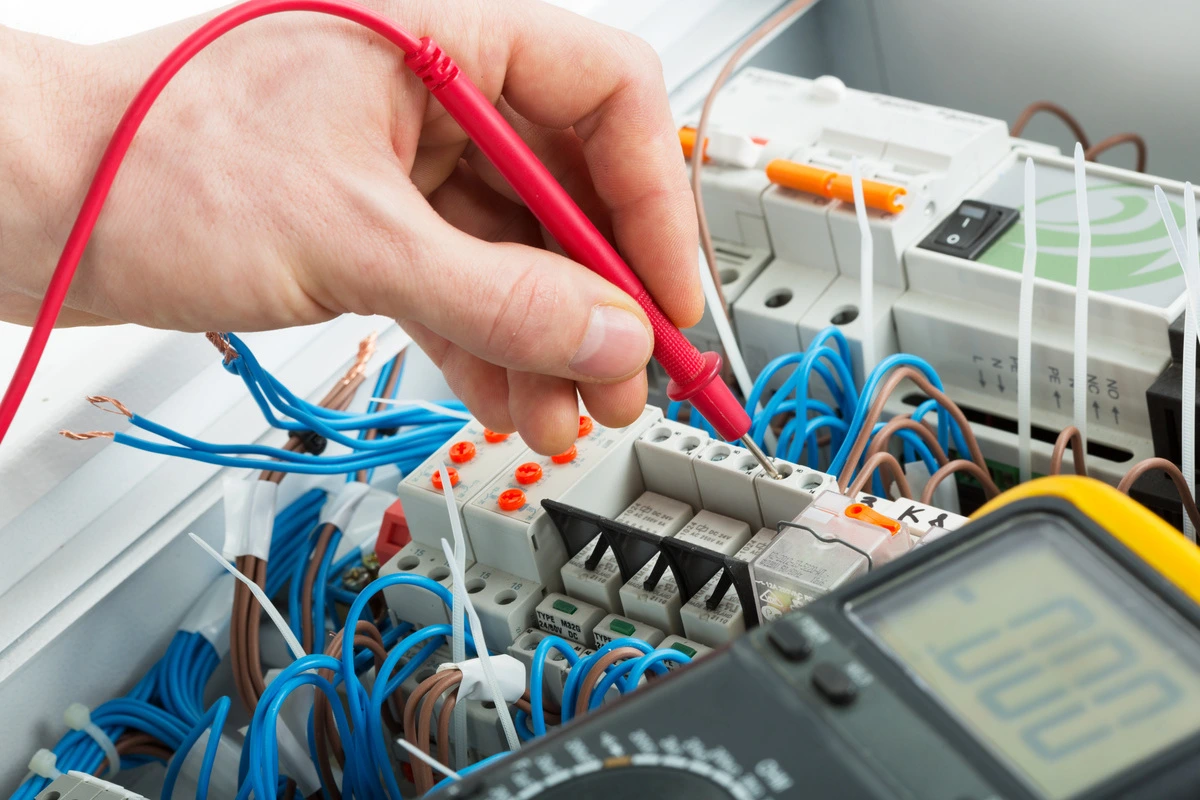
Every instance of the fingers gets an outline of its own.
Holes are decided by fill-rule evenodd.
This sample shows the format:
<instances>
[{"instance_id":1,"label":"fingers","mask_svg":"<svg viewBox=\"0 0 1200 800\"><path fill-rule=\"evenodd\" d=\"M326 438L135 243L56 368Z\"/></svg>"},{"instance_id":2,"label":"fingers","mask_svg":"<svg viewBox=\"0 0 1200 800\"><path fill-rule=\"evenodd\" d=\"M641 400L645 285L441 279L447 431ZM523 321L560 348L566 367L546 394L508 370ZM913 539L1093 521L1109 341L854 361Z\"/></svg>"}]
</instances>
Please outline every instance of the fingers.
<instances>
[{"instance_id":1,"label":"fingers","mask_svg":"<svg viewBox=\"0 0 1200 800\"><path fill-rule=\"evenodd\" d=\"M518 244L484 242L455 229L430 211L424 218L410 218L408 236L416 238L398 252L379 246L365 248L367 260L356 269L356 281L351 293L367 312L415 321L476 357L503 367L588 382L621 382L643 369L652 351L652 334L643 313L628 295L579 265L550 251Z\"/></svg>"},{"instance_id":2,"label":"fingers","mask_svg":"<svg viewBox=\"0 0 1200 800\"><path fill-rule=\"evenodd\" d=\"M524 441L534 450L545 455L554 455L566 451L574 442L578 433L579 404L575 382L561 378L525 372L508 371L509 412Z\"/></svg>"},{"instance_id":3,"label":"fingers","mask_svg":"<svg viewBox=\"0 0 1200 800\"><path fill-rule=\"evenodd\" d=\"M607 427L620 428L633 423L644 410L647 400L647 387L646 372L643 370L624 382L608 385L578 384L579 395L589 414L599 423Z\"/></svg>"},{"instance_id":4,"label":"fingers","mask_svg":"<svg viewBox=\"0 0 1200 800\"><path fill-rule=\"evenodd\" d=\"M400 325L441 370L451 391L464 403L475 417L487 427L500 432L511 433L517 429L509 413L509 400L507 375L504 369L477 358L412 320L402 320Z\"/></svg>"},{"instance_id":5,"label":"fingers","mask_svg":"<svg viewBox=\"0 0 1200 800\"><path fill-rule=\"evenodd\" d=\"M573 128L582 141L582 149L597 194L609 209L616 245L670 318L683 328L699 321L703 308L697 265L697 235L694 206L657 56L643 40L586 20L567 11L538 4L536 13L506 15L511 44L504 84L505 99L520 114L535 124L557 129Z\"/></svg>"}]
</instances>

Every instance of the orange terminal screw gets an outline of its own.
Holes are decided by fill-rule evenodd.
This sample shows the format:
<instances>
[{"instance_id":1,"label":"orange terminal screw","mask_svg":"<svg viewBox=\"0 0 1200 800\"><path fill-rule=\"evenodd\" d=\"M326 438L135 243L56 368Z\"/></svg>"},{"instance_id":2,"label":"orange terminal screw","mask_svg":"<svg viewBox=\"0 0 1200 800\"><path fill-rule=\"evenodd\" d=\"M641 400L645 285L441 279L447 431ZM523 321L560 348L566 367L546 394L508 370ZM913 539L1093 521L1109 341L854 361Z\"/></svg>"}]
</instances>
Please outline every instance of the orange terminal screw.
<instances>
[{"instance_id":1,"label":"orange terminal screw","mask_svg":"<svg viewBox=\"0 0 1200 800\"><path fill-rule=\"evenodd\" d=\"M485 428L483 434L485 441L489 443L497 443L502 442L509 438L510 434L499 433Z\"/></svg>"},{"instance_id":2,"label":"orange terminal screw","mask_svg":"<svg viewBox=\"0 0 1200 800\"><path fill-rule=\"evenodd\" d=\"M524 492L519 489L509 489L500 493L497 499L497 503L500 508L505 511L514 511L519 509L525 505L526 499Z\"/></svg>"},{"instance_id":3,"label":"orange terminal screw","mask_svg":"<svg viewBox=\"0 0 1200 800\"><path fill-rule=\"evenodd\" d=\"M453 467L445 467L450 480L451 487L455 487L459 482L460 478L458 473ZM439 490L443 490L443 484L439 470L435 471L432 475L431 480L433 486Z\"/></svg>"},{"instance_id":4,"label":"orange terminal screw","mask_svg":"<svg viewBox=\"0 0 1200 800\"><path fill-rule=\"evenodd\" d=\"M576 438L581 438L592 432L594 426L591 418L587 416L580 416L579 420L578 437Z\"/></svg>"},{"instance_id":5,"label":"orange terminal screw","mask_svg":"<svg viewBox=\"0 0 1200 800\"><path fill-rule=\"evenodd\" d=\"M551 459L555 464L566 464L573 460L577 454L577 449L575 445L572 445L568 450L556 455L552 456Z\"/></svg>"},{"instance_id":6,"label":"orange terminal screw","mask_svg":"<svg viewBox=\"0 0 1200 800\"><path fill-rule=\"evenodd\" d=\"M469 461L476 455L476 449L474 444L468 441L460 441L451 445L448 452L451 460L455 463L461 464Z\"/></svg>"},{"instance_id":7,"label":"orange terminal screw","mask_svg":"<svg viewBox=\"0 0 1200 800\"><path fill-rule=\"evenodd\" d=\"M518 483L525 485L531 484L536 482L542 477L543 473L542 467L538 464L534 462L527 462L518 466L515 471L515 477Z\"/></svg>"}]
</instances>

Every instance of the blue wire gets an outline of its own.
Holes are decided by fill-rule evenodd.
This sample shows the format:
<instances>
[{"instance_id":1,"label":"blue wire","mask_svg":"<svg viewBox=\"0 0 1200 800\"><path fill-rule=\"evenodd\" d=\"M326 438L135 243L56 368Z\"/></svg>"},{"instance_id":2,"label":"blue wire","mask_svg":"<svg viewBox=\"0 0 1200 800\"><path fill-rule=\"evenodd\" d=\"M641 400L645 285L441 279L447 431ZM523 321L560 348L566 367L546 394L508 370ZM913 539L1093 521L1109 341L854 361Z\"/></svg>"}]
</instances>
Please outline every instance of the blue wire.
<instances>
[{"instance_id":1,"label":"blue wire","mask_svg":"<svg viewBox=\"0 0 1200 800\"><path fill-rule=\"evenodd\" d=\"M637 659L633 667L624 679L629 691L636 689L640 680L648 670L658 665L664 665L672 662L680 664L690 663L691 657L675 649L668 648L666 649L659 649L641 658Z\"/></svg>"},{"instance_id":2,"label":"blue wire","mask_svg":"<svg viewBox=\"0 0 1200 800\"><path fill-rule=\"evenodd\" d=\"M186 735L168 765L161 793L162 800L171 800L179 771L188 754L205 730L211 730L200 769L197 787L197 800L206 800L211 774L220 743L221 733L231 705L229 697L220 697Z\"/></svg>"},{"instance_id":3,"label":"blue wire","mask_svg":"<svg viewBox=\"0 0 1200 800\"><path fill-rule=\"evenodd\" d=\"M509 755L508 751L503 751L480 760L457 771L457 773L460 777L464 777L474 772L482 769L500 760ZM434 785L430 791L435 792L450 785L456 780L450 777L446 777Z\"/></svg>"},{"instance_id":4,"label":"blue wire","mask_svg":"<svg viewBox=\"0 0 1200 800\"><path fill-rule=\"evenodd\" d=\"M545 711L543 701L545 662L553 648L564 656L570 668L574 668L580 658L568 641L556 636L547 636L539 642L532 659L529 688L532 713L533 730L536 735L546 735Z\"/></svg>"},{"instance_id":5,"label":"blue wire","mask_svg":"<svg viewBox=\"0 0 1200 800\"><path fill-rule=\"evenodd\" d=\"M329 578L329 569L334 557L336 549L342 538L342 532L335 528L323 557L319 563L313 590L312 607L312 620L314 636L317 641L324 641L326 626L326 591Z\"/></svg>"}]
</instances>

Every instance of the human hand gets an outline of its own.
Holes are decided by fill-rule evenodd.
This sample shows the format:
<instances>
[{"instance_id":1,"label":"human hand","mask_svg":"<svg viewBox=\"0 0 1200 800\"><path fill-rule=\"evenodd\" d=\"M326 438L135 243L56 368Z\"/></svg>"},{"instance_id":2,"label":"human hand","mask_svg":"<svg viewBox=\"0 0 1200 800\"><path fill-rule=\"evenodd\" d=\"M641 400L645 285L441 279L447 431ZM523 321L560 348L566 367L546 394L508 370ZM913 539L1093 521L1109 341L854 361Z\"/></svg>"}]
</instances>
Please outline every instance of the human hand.
<instances>
[{"instance_id":1,"label":"human hand","mask_svg":"<svg viewBox=\"0 0 1200 800\"><path fill-rule=\"evenodd\" d=\"M650 328L636 302L588 270L549 250L536 221L385 40L350 24L311 14L291 13L252 22L214 43L173 79L135 139L76 277L62 320L68 324L120 321L187 330L250 330L313 323L347 312L394 316L442 369L450 386L485 425L500 431L518 430L533 449L552 454L569 448L577 427L577 391L596 420L613 427L633 421L646 401L643 367L651 352ZM532 0L498 4L481 0L373 2L417 36L432 35L487 97L497 99L504 114L589 216L615 243L671 320L685 328L701 315L694 210L657 60L641 40ZM0 156L0 200L20 195L22 213L0 217L0 317L29 322L108 136L133 93L161 58L200 21L195 20L89 49L43 40L23 42L39 56L25 62L34 113L0 122L0 133L24 143L11 159Z\"/></svg>"}]
</instances>

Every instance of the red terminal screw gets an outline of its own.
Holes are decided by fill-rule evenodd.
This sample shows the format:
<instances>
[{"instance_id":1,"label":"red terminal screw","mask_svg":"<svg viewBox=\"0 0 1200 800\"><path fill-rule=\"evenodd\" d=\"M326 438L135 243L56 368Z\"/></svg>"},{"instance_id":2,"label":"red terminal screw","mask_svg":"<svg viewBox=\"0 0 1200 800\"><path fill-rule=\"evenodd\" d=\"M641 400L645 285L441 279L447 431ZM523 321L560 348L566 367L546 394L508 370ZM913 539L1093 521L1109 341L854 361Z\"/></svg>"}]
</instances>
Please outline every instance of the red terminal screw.
<instances>
[{"instance_id":1,"label":"red terminal screw","mask_svg":"<svg viewBox=\"0 0 1200 800\"><path fill-rule=\"evenodd\" d=\"M536 482L542 477L543 473L542 467L535 462L526 462L517 467L514 474L517 482L523 485L528 485Z\"/></svg>"},{"instance_id":2,"label":"red terminal screw","mask_svg":"<svg viewBox=\"0 0 1200 800\"><path fill-rule=\"evenodd\" d=\"M458 472L452 467L445 467L450 480L451 487L456 487L460 480ZM440 472L436 471L432 474L431 481L433 486L439 490L443 490L443 485Z\"/></svg>"},{"instance_id":3,"label":"red terminal screw","mask_svg":"<svg viewBox=\"0 0 1200 800\"><path fill-rule=\"evenodd\" d=\"M500 508L505 511L514 511L523 507L527 501L524 492L519 489L509 489L504 491L498 496L497 503Z\"/></svg>"},{"instance_id":4,"label":"red terminal screw","mask_svg":"<svg viewBox=\"0 0 1200 800\"><path fill-rule=\"evenodd\" d=\"M578 434L577 438L581 438L592 432L594 426L591 418L587 416L580 416L579 421Z\"/></svg>"},{"instance_id":5,"label":"red terminal screw","mask_svg":"<svg viewBox=\"0 0 1200 800\"><path fill-rule=\"evenodd\" d=\"M485 441L489 443L497 443L502 442L509 438L510 434L499 433L485 428L483 434Z\"/></svg>"},{"instance_id":6,"label":"red terminal screw","mask_svg":"<svg viewBox=\"0 0 1200 800\"><path fill-rule=\"evenodd\" d=\"M451 445L449 449L449 457L454 463L461 464L469 461L476 455L476 449L474 444L468 441L460 441Z\"/></svg>"},{"instance_id":7,"label":"red terminal screw","mask_svg":"<svg viewBox=\"0 0 1200 800\"><path fill-rule=\"evenodd\" d=\"M556 455L552 456L551 459L555 464L566 464L573 460L577 454L577 449L575 445L572 445L568 450Z\"/></svg>"}]
</instances>

